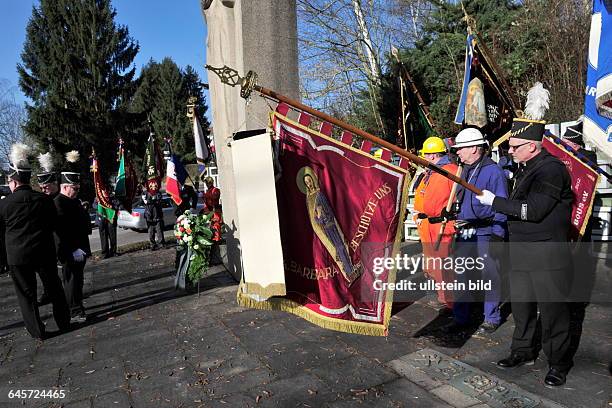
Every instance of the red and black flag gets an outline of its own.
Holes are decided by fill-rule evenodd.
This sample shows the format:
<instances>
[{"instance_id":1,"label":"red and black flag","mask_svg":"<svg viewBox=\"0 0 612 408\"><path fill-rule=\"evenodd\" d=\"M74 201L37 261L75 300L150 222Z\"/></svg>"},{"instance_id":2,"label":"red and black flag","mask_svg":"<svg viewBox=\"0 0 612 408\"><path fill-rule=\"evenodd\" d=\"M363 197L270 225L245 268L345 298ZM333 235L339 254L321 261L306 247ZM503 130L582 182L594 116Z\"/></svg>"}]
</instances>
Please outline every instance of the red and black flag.
<instances>
[{"instance_id":1,"label":"red and black flag","mask_svg":"<svg viewBox=\"0 0 612 408\"><path fill-rule=\"evenodd\" d=\"M98 166L98 161L94 150L91 157L92 161L91 170L93 174L94 185L96 196L98 203L97 208L97 212L100 217L105 218L110 222L114 222L117 214L111 200L111 196L106 184L103 179Z\"/></svg>"}]
</instances>

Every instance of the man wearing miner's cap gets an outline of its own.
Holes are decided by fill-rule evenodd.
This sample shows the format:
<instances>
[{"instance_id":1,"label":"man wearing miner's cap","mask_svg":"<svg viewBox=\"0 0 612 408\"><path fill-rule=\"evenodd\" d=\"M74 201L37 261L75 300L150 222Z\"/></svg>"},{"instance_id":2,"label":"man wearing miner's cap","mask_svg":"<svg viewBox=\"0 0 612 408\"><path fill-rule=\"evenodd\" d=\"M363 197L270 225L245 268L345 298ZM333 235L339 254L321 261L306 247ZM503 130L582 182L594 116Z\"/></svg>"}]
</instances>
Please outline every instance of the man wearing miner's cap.
<instances>
[{"instance_id":1,"label":"man wearing miner's cap","mask_svg":"<svg viewBox=\"0 0 612 408\"><path fill-rule=\"evenodd\" d=\"M57 275L56 256L53 234L53 228L56 223L56 212L51 197L34 190L30 187L31 170L28 158L30 147L20 143L12 146L10 158L9 185L12 193L0 202L0 266L8 269L14 284L25 327L32 337L42 340L48 337L40 317L37 302L36 272L38 273L52 301L54 318L59 329L63 331L68 330L70 323L69 313L61 283Z\"/></svg>"},{"instance_id":2,"label":"man wearing miner's cap","mask_svg":"<svg viewBox=\"0 0 612 408\"><path fill-rule=\"evenodd\" d=\"M535 339L539 307L542 330L542 348L549 362L549 369L544 382L551 387L565 384L567 373L572 365L568 351L570 344L570 313L567 301L569 275L572 265L568 239L570 228L573 196L570 177L564 164L541 147L544 133L543 109L530 107L530 97L534 95L548 106L548 92L538 83L529 93L525 112L535 112L531 117L514 119L509 140L509 153L520 166L515 176L513 190L508 198L497 197L489 191L484 190L482 195L476 197L480 202L508 216L510 251L512 267L510 278L512 308L515 324L510 356L496 363L501 367L510 368L533 363L540 348Z\"/></svg>"},{"instance_id":3,"label":"man wearing miner's cap","mask_svg":"<svg viewBox=\"0 0 612 408\"><path fill-rule=\"evenodd\" d=\"M62 265L62 272L66 297L71 310L71 320L75 322L84 322L86 318L83 302L83 288L84 278L83 274L87 256L91 255L88 235L92 233L89 216L82 206L77 196L80 188L80 174L78 165L79 155L77 151L71 151L66 154L65 170L61 172L60 187L60 192L54 200L58 216L56 232L57 236L57 250L58 258Z\"/></svg>"}]
</instances>

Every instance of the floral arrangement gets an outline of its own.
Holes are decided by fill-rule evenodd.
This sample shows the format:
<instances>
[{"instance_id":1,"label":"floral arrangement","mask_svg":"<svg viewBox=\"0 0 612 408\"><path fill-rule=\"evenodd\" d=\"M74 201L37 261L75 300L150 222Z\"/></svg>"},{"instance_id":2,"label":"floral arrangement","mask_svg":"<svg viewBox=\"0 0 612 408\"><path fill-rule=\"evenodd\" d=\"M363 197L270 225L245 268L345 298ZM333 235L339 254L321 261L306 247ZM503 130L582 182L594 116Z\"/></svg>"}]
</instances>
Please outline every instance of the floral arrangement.
<instances>
[{"instance_id":1,"label":"floral arrangement","mask_svg":"<svg viewBox=\"0 0 612 408\"><path fill-rule=\"evenodd\" d=\"M205 215L199 215L193 214L188 210L184 214L178 217L174 229L175 236L177 240L177 244L184 250L188 250L191 254L189 260L189 267L187 272L187 276L193 283L197 283L203 276L207 270L209 265L210 249L213 243L211 239L213 235L211 228L211 219L212 213Z\"/></svg>"}]
</instances>

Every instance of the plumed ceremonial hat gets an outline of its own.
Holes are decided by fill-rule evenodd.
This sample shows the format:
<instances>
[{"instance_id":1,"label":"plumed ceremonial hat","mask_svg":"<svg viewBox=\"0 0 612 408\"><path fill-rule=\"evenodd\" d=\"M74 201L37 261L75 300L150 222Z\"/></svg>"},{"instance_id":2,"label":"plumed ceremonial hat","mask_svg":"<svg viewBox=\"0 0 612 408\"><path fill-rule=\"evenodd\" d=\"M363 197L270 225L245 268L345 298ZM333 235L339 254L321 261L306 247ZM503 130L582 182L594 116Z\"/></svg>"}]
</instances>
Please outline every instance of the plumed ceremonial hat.
<instances>
[{"instance_id":1,"label":"plumed ceremonial hat","mask_svg":"<svg viewBox=\"0 0 612 408\"><path fill-rule=\"evenodd\" d=\"M31 176L31 167L28 158L31 150L30 147L22 143L16 143L11 146L9 158L9 171L8 176L9 178L26 184L30 182Z\"/></svg>"},{"instance_id":2,"label":"plumed ceremonial hat","mask_svg":"<svg viewBox=\"0 0 612 408\"><path fill-rule=\"evenodd\" d=\"M80 184L80 174L79 170L78 163L80 156L78 151L74 150L67 153L65 157L67 162L63 165L64 169L61 173L61 184Z\"/></svg>"},{"instance_id":3,"label":"plumed ceremonial hat","mask_svg":"<svg viewBox=\"0 0 612 408\"><path fill-rule=\"evenodd\" d=\"M37 176L38 184L41 185L55 183L58 181L57 173L53 171L53 158L50 152L48 152L43 154L39 154L38 158L41 168L41 172L36 175Z\"/></svg>"},{"instance_id":4,"label":"plumed ceremonial hat","mask_svg":"<svg viewBox=\"0 0 612 408\"><path fill-rule=\"evenodd\" d=\"M528 92L524 113L524 117L520 118L514 118L511 129L511 138L517 138L536 141L541 141L544 135L545 127L546 122L543 119L549 106L549 101L550 93L543 86L540 82L537 82Z\"/></svg>"}]
</instances>

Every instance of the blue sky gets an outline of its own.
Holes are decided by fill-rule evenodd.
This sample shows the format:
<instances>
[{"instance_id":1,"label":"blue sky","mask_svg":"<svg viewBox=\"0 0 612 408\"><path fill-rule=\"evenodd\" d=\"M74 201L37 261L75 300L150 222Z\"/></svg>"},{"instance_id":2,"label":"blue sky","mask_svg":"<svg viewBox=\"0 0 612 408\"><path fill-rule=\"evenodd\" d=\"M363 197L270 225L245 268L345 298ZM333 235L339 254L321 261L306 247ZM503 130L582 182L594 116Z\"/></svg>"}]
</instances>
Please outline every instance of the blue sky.
<instances>
[{"instance_id":1,"label":"blue sky","mask_svg":"<svg viewBox=\"0 0 612 408\"><path fill-rule=\"evenodd\" d=\"M116 22L128 26L130 36L140 44L140 51L134 61L137 71L152 58L160 62L166 56L171 57L181 68L191 64L200 75L203 82L207 82L205 62L206 28L200 9L200 0L182 0L178 1L160 0L113 0L112 5L117 10ZM18 77L15 66L19 61L25 38L25 28L30 17L33 4L38 4L38 0L10 0L2 2L2 12L0 16L0 80L7 81L10 86L15 86L17 101L25 101L25 98L18 89Z\"/></svg>"}]
</instances>

